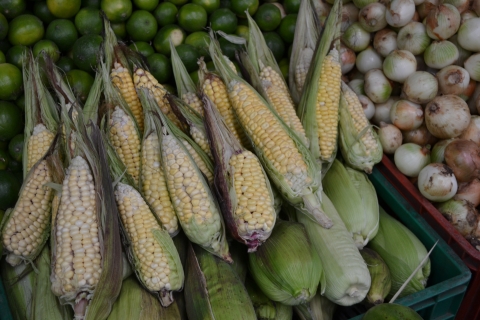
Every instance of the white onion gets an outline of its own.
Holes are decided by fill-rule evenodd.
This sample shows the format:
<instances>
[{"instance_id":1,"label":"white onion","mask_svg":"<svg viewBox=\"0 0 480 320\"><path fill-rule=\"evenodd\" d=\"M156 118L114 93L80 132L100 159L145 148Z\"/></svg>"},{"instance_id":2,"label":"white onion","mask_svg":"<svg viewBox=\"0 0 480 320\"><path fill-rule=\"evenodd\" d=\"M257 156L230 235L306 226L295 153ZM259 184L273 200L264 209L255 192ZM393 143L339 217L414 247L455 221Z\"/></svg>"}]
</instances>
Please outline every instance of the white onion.
<instances>
[{"instance_id":1,"label":"white onion","mask_svg":"<svg viewBox=\"0 0 480 320\"><path fill-rule=\"evenodd\" d=\"M469 125L471 116L467 103L459 97L454 95L445 95L443 96L438 96L428 103L425 109L425 120L428 130L436 137L440 139L447 139L460 136Z\"/></svg>"},{"instance_id":2,"label":"white onion","mask_svg":"<svg viewBox=\"0 0 480 320\"><path fill-rule=\"evenodd\" d=\"M346 74L352 70L355 65L356 59L356 55L354 51L342 44L341 43L340 50L341 66L342 74Z\"/></svg>"},{"instance_id":3,"label":"white onion","mask_svg":"<svg viewBox=\"0 0 480 320\"><path fill-rule=\"evenodd\" d=\"M464 63L464 67L468 72L471 78L476 81L480 81L480 53L478 53L471 55ZM479 36L479 42L480 40L480 34Z\"/></svg>"},{"instance_id":4,"label":"white onion","mask_svg":"<svg viewBox=\"0 0 480 320\"><path fill-rule=\"evenodd\" d=\"M480 116L474 115L473 115L468 126L464 131L459 137L461 139L471 140L480 146Z\"/></svg>"},{"instance_id":5,"label":"white onion","mask_svg":"<svg viewBox=\"0 0 480 320\"><path fill-rule=\"evenodd\" d=\"M444 0L443 3L446 4L450 4L456 8L460 14L461 14L466 11L469 7L470 1L468 0Z\"/></svg>"},{"instance_id":6,"label":"white onion","mask_svg":"<svg viewBox=\"0 0 480 320\"><path fill-rule=\"evenodd\" d=\"M472 141L463 139L456 139L446 146L444 155L446 164L452 169L458 182L467 182L480 177L480 147Z\"/></svg>"},{"instance_id":7,"label":"white onion","mask_svg":"<svg viewBox=\"0 0 480 320\"><path fill-rule=\"evenodd\" d=\"M394 162L399 171L405 175L409 177L417 177L419 173L424 167L430 163L430 153L428 149L412 143L405 143L396 149L394 156Z\"/></svg>"},{"instance_id":8,"label":"white onion","mask_svg":"<svg viewBox=\"0 0 480 320\"><path fill-rule=\"evenodd\" d=\"M415 13L415 3L411 0L393 0L387 4L386 19L388 24L394 27L401 27L405 25L412 20Z\"/></svg>"},{"instance_id":9,"label":"white onion","mask_svg":"<svg viewBox=\"0 0 480 320\"><path fill-rule=\"evenodd\" d=\"M456 200L465 200L470 202L475 207L479 206L480 204L480 179L476 178L471 181L467 183L460 183L458 189L458 190L454 198Z\"/></svg>"},{"instance_id":10,"label":"white onion","mask_svg":"<svg viewBox=\"0 0 480 320\"><path fill-rule=\"evenodd\" d=\"M417 11L421 20L425 19L429 12L435 8L440 2L440 0L425 0L424 2L419 5L418 4Z\"/></svg>"},{"instance_id":11,"label":"white onion","mask_svg":"<svg viewBox=\"0 0 480 320\"><path fill-rule=\"evenodd\" d=\"M468 20L459 27L458 34L458 41L461 47L467 50L476 52L480 52L480 39L479 41L480 33L480 18L473 18Z\"/></svg>"},{"instance_id":12,"label":"white onion","mask_svg":"<svg viewBox=\"0 0 480 320\"><path fill-rule=\"evenodd\" d=\"M349 87L358 95L365 95L364 86L364 80L362 79L352 79L348 84Z\"/></svg>"},{"instance_id":13,"label":"white onion","mask_svg":"<svg viewBox=\"0 0 480 320\"><path fill-rule=\"evenodd\" d=\"M423 23L412 21L403 27L399 32L397 38L397 45L399 49L410 51L414 55L418 55L424 52L426 48L430 45L431 41L430 37L427 34L425 26Z\"/></svg>"},{"instance_id":14,"label":"white onion","mask_svg":"<svg viewBox=\"0 0 480 320\"><path fill-rule=\"evenodd\" d=\"M356 60L356 66L358 71L362 73L365 73L372 69L378 69L382 68L383 59L370 45L369 47L358 54Z\"/></svg>"},{"instance_id":15,"label":"white onion","mask_svg":"<svg viewBox=\"0 0 480 320\"><path fill-rule=\"evenodd\" d=\"M429 200L435 202L442 202L451 199L456 193L458 189L457 181L451 169L447 165L438 163L433 163L424 167L420 172L418 176L418 187L423 196Z\"/></svg>"},{"instance_id":16,"label":"white onion","mask_svg":"<svg viewBox=\"0 0 480 320\"><path fill-rule=\"evenodd\" d=\"M449 38L455 34L459 28L461 20L460 14L456 7L452 6L454 5L444 3L436 7L427 14L426 21L425 20L427 33L429 37L435 40L445 40Z\"/></svg>"},{"instance_id":17,"label":"white onion","mask_svg":"<svg viewBox=\"0 0 480 320\"><path fill-rule=\"evenodd\" d=\"M452 139L442 140L436 143L432 149L431 152L431 162L434 163L440 163L444 162L444 155L445 149L449 143L453 141L455 138Z\"/></svg>"},{"instance_id":18,"label":"white onion","mask_svg":"<svg viewBox=\"0 0 480 320\"><path fill-rule=\"evenodd\" d=\"M458 42L458 34L455 34L455 35L448 39L448 41L452 42L457 48L459 55L457 61L453 64L463 67L464 65L464 63L471 55L473 53L467 50L466 51L463 47L462 48Z\"/></svg>"},{"instance_id":19,"label":"white onion","mask_svg":"<svg viewBox=\"0 0 480 320\"><path fill-rule=\"evenodd\" d=\"M374 38L373 45L375 50L381 55L385 57L392 51L397 49L397 33L390 29L382 29L376 33Z\"/></svg>"},{"instance_id":20,"label":"white onion","mask_svg":"<svg viewBox=\"0 0 480 320\"><path fill-rule=\"evenodd\" d=\"M402 144L402 134L400 130L395 126L391 124L388 124L384 122L380 122L380 127L377 131L380 143L381 143L383 150L385 154L393 154Z\"/></svg>"},{"instance_id":21,"label":"white onion","mask_svg":"<svg viewBox=\"0 0 480 320\"><path fill-rule=\"evenodd\" d=\"M358 20L359 9L352 3L349 3L342 6L342 15L341 32L343 33L349 26L355 22L359 21Z\"/></svg>"},{"instance_id":22,"label":"white onion","mask_svg":"<svg viewBox=\"0 0 480 320\"><path fill-rule=\"evenodd\" d=\"M465 23L468 20L473 18L477 18L478 16L474 11L470 10L467 10L461 13L461 25Z\"/></svg>"},{"instance_id":23,"label":"white onion","mask_svg":"<svg viewBox=\"0 0 480 320\"><path fill-rule=\"evenodd\" d=\"M377 0L354 0L353 3L354 3L356 7L361 8L362 8L368 5L369 4L374 3L379 1Z\"/></svg>"},{"instance_id":24,"label":"white onion","mask_svg":"<svg viewBox=\"0 0 480 320\"><path fill-rule=\"evenodd\" d=\"M356 52L364 50L368 47L370 40L370 33L363 29L359 23L356 22L350 25L342 36L342 41L343 39L344 44Z\"/></svg>"},{"instance_id":25,"label":"white onion","mask_svg":"<svg viewBox=\"0 0 480 320\"><path fill-rule=\"evenodd\" d=\"M470 99L474 92L476 87L476 82L472 79L470 79L469 83L463 92L458 96L462 98L462 99L466 101ZM472 110L470 114L477 114L475 109L475 111L472 113ZM470 106L469 107L470 109Z\"/></svg>"},{"instance_id":26,"label":"white onion","mask_svg":"<svg viewBox=\"0 0 480 320\"><path fill-rule=\"evenodd\" d=\"M368 120L369 120L374 116L375 112L375 106L373 103L367 96L363 95L358 95L358 98L361 104L365 115Z\"/></svg>"},{"instance_id":27,"label":"white onion","mask_svg":"<svg viewBox=\"0 0 480 320\"><path fill-rule=\"evenodd\" d=\"M365 74L365 82L364 89L367 96L375 103L381 103L387 101L392 91L392 85L380 69L372 69Z\"/></svg>"},{"instance_id":28,"label":"white onion","mask_svg":"<svg viewBox=\"0 0 480 320\"><path fill-rule=\"evenodd\" d=\"M470 81L470 77L467 71L463 68L454 65L450 65L440 70L436 75L439 85L439 92L444 95L450 94L459 95L465 91L469 85Z\"/></svg>"},{"instance_id":29,"label":"white onion","mask_svg":"<svg viewBox=\"0 0 480 320\"><path fill-rule=\"evenodd\" d=\"M459 55L458 49L454 44L449 41L433 41L426 49L424 53L424 59L426 64L430 67L436 69L440 69L452 64L458 59Z\"/></svg>"},{"instance_id":30,"label":"white onion","mask_svg":"<svg viewBox=\"0 0 480 320\"><path fill-rule=\"evenodd\" d=\"M377 125L380 125L381 122L391 124L390 116L390 112L391 108L393 105L398 99L398 97L390 97L387 101L383 103L375 104L375 113L372 119L372 122Z\"/></svg>"},{"instance_id":31,"label":"white onion","mask_svg":"<svg viewBox=\"0 0 480 320\"><path fill-rule=\"evenodd\" d=\"M411 52L404 50L394 50L387 56L383 62L383 72L390 80L402 83L406 80L406 78L415 72L417 67L417 63L415 57Z\"/></svg>"},{"instance_id":32,"label":"white onion","mask_svg":"<svg viewBox=\"0 0 480 320\"><path fill-rule=\"evenodd\" d=\"M408 77L404 83L402 90L402 94L409 100L416 103L423 104L428 102L434 98L437 94L438 90L438 84L437 80L434 76L427 72L423 71L417 71Z\"/></svg>"},{"instance_id":33,"label":"white onion","mask_svg":"<svg viewBox=\"0 0 480 320\"><path fill-rule=\"evenodd\" d=\"M477 102L479 102L479 105L478 105L480 108L480 84L477 84L474 92L467 102L468 102L468 104L471 114L479 114L480 112L480 110L477 110Z\"/></svg>"},{"instance_id":34,"label":"white onion","mask_svg":"<svg viewBox=\"0 0 480 320\"><path fill-rule=\"evenodd\" d=\"M360 10L359 15L359 20L358 20L360 24L366 31L371 32L375 32L381 30L387 26L386 18L385 17L386 7L381 3L375 2L377 3L372 3L366 6Z\"/></svg>"},{"instance_id":35,"label":"white onion","mask_svg":"<svg viewBox=\"0 0 480 320\"><path fill-rule=\"evenodd\" d=\"M431 145L435 143L438 139L436 138L429 132L424 123L418 128L413 130L403 131L402 132L403 139L403 143L414 143L421 146Z\"/></svg>"},{"instance_id":36,"label":"white onion","mask_svg":"<svg viewBox=\"0 0 480 320\"><path fill-rule=\"evenodd\" d=\"M393 125L397 127L401 130L413 130L418 128L422 125L423 121L423 111L421 106L407 100L400 100L394 103L390 111L390 119Z\"/></svg>"},{"instance_id":37,"label":"white onion","mask_svg":"<svg viewBox=\"0 0 480 320\"><path fill-rule=\"evenodd\" d=\"M312 4L319 20L320 24L323 26L326 19L331 10L331 5L324 1L312 1Z\"/></svg>"}]
</instances>

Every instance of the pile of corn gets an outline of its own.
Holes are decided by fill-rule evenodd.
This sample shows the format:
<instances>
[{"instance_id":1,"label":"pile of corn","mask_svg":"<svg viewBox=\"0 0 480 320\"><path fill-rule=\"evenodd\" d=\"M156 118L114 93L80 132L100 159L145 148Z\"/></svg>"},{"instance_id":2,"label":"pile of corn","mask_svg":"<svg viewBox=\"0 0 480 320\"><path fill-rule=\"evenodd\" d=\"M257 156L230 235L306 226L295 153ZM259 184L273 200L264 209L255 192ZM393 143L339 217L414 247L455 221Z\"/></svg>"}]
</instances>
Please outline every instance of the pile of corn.
<instances>
[{"instance_id":1,"label":"pile of corn","mask_svg":"<svg viewBox=\"0 0 480 320\"><path fill-rule=\"evenodd\" d=\"M382 151L356 97L342 85L339 58L336 46L341 1L336 1L325 24L325 30L310 61L301 52L295 78L306 80L294 88L301 98L295 101L259 29L249 15L250 40L240 57L250 82L245 81L222 53L213 33L210 44L210 54L218 72L211 72L201 67L199 88L194 86L172 44L172 56L180 97L171 96L152 76L146 66L131 58L128 50L118 44L107 22L105 49L91 93L82 107L53 65L46 57L46 80L40 76L42 69L30 53L24 73L26 92L26 146L24 161L26 175L17 205L6 213L1 225L1 239L7 259L1 270L10 305L16 319L204 319L292 319L294 310L302 319L332 319L334 305L349 306L365 300L380 304L419 264L390 265L389 256L375 258L383 268L372 272L362 256L364 246L374 243L377 250L390 253L396 248L385 237L393 229L398 230L397 243L413 244L405 252L423 258L427 253L417 239L391 218L382 220L375 191L364 172L370 172ZM418 281L407 287L409 293L421 290L426 282ZM301 15L313 14L309 1L302 1ZM336 160L337 149L341 150L343 160ZM382 241L373 241L381 234ZM428 276L426 269L418 272Z\"/></svg>"}]
</instances>

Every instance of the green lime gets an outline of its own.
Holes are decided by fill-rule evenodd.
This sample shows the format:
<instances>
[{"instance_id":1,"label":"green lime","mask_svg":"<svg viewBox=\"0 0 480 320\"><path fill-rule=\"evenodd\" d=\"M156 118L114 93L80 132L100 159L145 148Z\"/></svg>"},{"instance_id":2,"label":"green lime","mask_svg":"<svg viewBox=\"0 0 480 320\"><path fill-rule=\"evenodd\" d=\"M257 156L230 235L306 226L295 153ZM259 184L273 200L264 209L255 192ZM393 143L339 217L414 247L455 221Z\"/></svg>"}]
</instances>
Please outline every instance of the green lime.
<instances>
[{"instance_id":1,"label":"green lime","mask_svg":"<svg viewBox=\"0 0 480 320\"><path fill-rule=\"evenodd\" d=\"M147 61L150 67L150 71L155 78L161 83L165 83L171 80L173 73L171 62L164 54L154 53L147 57Z\"/></svg>"},{"instance_id":2,"label":"green lime","mask_svg":"<svg viewBox=\"0 0 480 320\"><path fill-rule=\"evenodd\" d=\"M8 36L9 41L14 45L22 45L29 46L34 44L39 40L43 38L44 33L44 29L42 21L34 15L26 14L15 17L11 22L10 21Z\"/></svg>"},{"instance_id":3,"label":"green lime","mask_svg":"<svg viewBox=\"0 0 480 320\"><path fill-rule=\"evenodd\" d=\"M147 42L137 41L138 42L133 42L133 43L129 45L129 48L138 52L144 56L147 57L155 53L155 49L148 43Z\"/></svg>"},{"instance_id":4,"label":"green lime","mask_svg":"<svg viewBox=\"0 0 480 320\"><path fill-rule=\"evenodd\" d=\"M207 70L211 71L215 71L216 70L213 61L210 61L206 63Z\"/></svg>"},{"instance_id":5,"label":"green lime","mask_svg":"<svg viewBox=\"0 0 480 320\"><path fill-rule=\"evenodd\" d=\"M48 8L46 1L39 1L34 3L33 7L33 11L34 15L38 17L43 23L48 24L57 18L52 14Z\"/></svg>"},{"instance_id":6,"label":"green lime","mask_svg":"<svg viewBox=\"0 0 480 320\"><path fill-rule=\"evenodd\" d=\"M97 66L99 54L103 40L102 36L96 35L86 35L79 38L75 43L72 48L73 54L73 60L76 66L80 69L88 72L92 72Z\"/></svg>"},{"instance_id":7,"label":"green lime","mask_svg":"<svg viewBox=\"0 0 480 320\"><path fill-rule=\"evenodd\" d=\"M110 23L110 26L112 29L117 38L121 39L125 39L127 37L126 24L125 22L120 22L116 23Z\"/></svg>"},{"instance_id":8,"label":"green lime","mask_svg":"<svg viewBox=\"0 0 480 320\"><path fill-rule=\"evenodd\" d=\"M8 34L8 28L9 30L8 22L5 16L1 13L0 14L0 40L1 40L5 39Z\"/></svg>"},{"instance_id":9,"label":"green lime","mask_svg":"<svg viewBox=\"0 0 480 320\"><path fill-rule=\"evenodd\" d=\"M26 9L26 1L24 0L0 0L0 13L2 13L8 19L12 19L18 16L23 13Z\"/></svg>"},{"instance_id":10,"label":"green lime","mask_svg":"<svg viewBox=\"0 0 480 320\"><path fill-rule=\"evenodd\" d=\"M283 18L277 31L277 32L287 44L293 43L296 22L297 18L297 14L288 14Z\"/></svg>"},{"instance_id":11,"label":"green lime","mask_svg":"<svg viewBox=\"0 0 480 320\"><path fill-rule=\"evenodd\" d=\"M258 25L261 30L265 32L275 30L279 25L281 21L281 13L279 8L273 4L265 3L260 6L254 17L255 21Z\"/></svg>"},{"instance_id":12,"label":"green lime","mask_svg":"<svg viewBox=\"0 0 480 320\"><path fill-rule=\"evenodd\" d=\"M16 161L21 162L22 160L23 149L24 143L24 134L19 134L15 136L10 140L8 148L10 156Z\"/></svg>"},{"instance_id":13,"label":"green lime","mask_svg":"<svg viewBox=\"0 0 480 320\"><path fill-rule=\"evenodd\" d=\"M176 95L177 93L177 91L175 87L169 84L162 84L165 90L171 94Z\"/></svg>"},{"instance_id":14,"label":"green lime","mask_svg":"<svg viewBox=\"0 0 480 320\"><path fill-rule=\"evenodd\" d=\"M236 44L232 43L224 38L223 37L219 37L218 40L222 51L224 55L228 57L229 59L233 61L235 58L235 52L238 50L240 50L240 46Z\"/></svg>"},{"instance_id":15,"label":"green lime","mask_svg":"<svg viewBox=\"0 0 480 320\"><path fill-rule=\"evenodd\" d=\"M289 60L286 58L284 58L278 62L278 64L284 78L286 79L288 78L289 70Z\"/></svg>"},{"instance_id":16,"label":"green lime","mask_svg":"<svg viewBox=\"0 0 480 320\"><path fill-rule=\"evenodd\" d=\"M7 62L6 59L5 55L1 50L0 53L0 64L3 63Z\"/></svg>"},{"instance_id":17,"label":"green lime","mask_svg":"<svg viewBox=\"0 0 480 320\"><path fill-rule=\"evenodd\" d=\"M34 57L36 57L45 53L49 55L53 62L57 62L60 57L60 52L58 47L53 41L49 40L40 40L34 45L33 50Z\"/></svg>"},{"instance_id":18,"label":"green lime","mask_svg":"<svg viewBox=\"0 0 480 320\"><path fill-rule=\"evenodd\" d=\"M180 26L185 30L189 32L199 31L203 30L206 26L208 17L205 9L201 6L193 3L189 3L181 7L178 13L178 21Z\"/></svg>"},{"instance_id":19,"label":"green lime","mask_svg":"<svg viewBox=\"0 0 480 320\"><path fill-rule=\"evenodd\" d=\"M169 2L161 2L154 11L153 13L157 21L158 25L162 27L171 24L175 23L177 21L177 17L178 9L175 5Z\"/></svg>"},{"instance_id":20,"label":"green lime","mask_svg":"<svg viewBox=\"0 0 480 320\"><path fill-rule=\"evenodd\" d=\"M49 11L56 17L59 18L70 18L75 16L80 9L81 5L81 0L46 0Z\"/></svg>"},{"instance_id":21,"label":"green lime","mask_svg":"<svg viewBox=\"0 0 480 320\"><path fill-rule=\"evenodd\" d=\"M21 70L25 61L25 54L29 51L28 47L21 45L17 46L14 46L10 48L7 52L6 57L6 62L14 65Z\"/></svg>"},{"instance_id":22,"label":"green lime","mask_svg":"<svg viewBox=\"0 0 480 320\"><path fill-rule=\"evenodd\" d=\"M133 0L134 3L137 8L143 10L152 11L158 6L159 2L159 0Z\"/></svg>"},{"instance_id":23,"label":"green lime","mask_svg":"<svg viewBox=\"0 0 480 320\"><path fill-rule=\"evenodd\" d=\"M177 6L181 6L189 2L187 1L189 0L166 0L169 2Z\"/></svg>"},{"instance_id":24,"label":"green lime","mask_svg":"<svg viewBox=\"0 0 480 320\"><path fill-rule=\"evenodd\" d=\"M23 81L22 77L22 73L19 68L9 63L0 64L0 99L5 100L14 100L21 94L22 90Z\"/></svg>"},{"instance_id":25,"label":"green lime","mask_svg":"<svg viewBox=\"0 0 480 320\"><path fill-rule=\"evenodd\" d=\"M228 34L231 34L235 32L237 27L237 21L238 23L237 16L230 9L223 8L215 10L210 17L211 28L216 31L220 30Z\"/></svg>"},{"instance_id":26,"label":"green lime","mask_svg":"<svg viewBox=\"0 0 480 320\"><path fill-rule=\"evenodd\" d=\"M11 102L5 101L0 101L0 140L6 141L12 139L16 135L23 131L23 116L22 112L16 105Z\"/></svg>"},{"instance_id":27,"label":"green lime","mask_svg":"<svg viewBox=\"0 0 480 320\"><path fill-rule=\"evenodd\" d=\"M8 149L0 149L0 171L6 170L8 167L10 161L13 160L9 154Z\"/></svg>"},{"instance_id":28,"label":"green lime","mask_svg":"<svg viewBox=\"0 0 480 320\"><path fill-rule=\"evenodd\" d=\"M100 34L103 30L103 22L100 9L95 8L91 7L87 7L80 10L75 17L75 25L78 31L81 35L92 34Z\"/></svg>"},{"instance_id":29,"label":"green lime","mask_svg":"<svg viewBox=\"0 0 480 320\"><path fill-rule=\"evenodd\" d=\"M196 70L194 71L189 74L191 79L192 79L193 83L194 81L195 86L198 86L199 82L199 77L198 70Z\"/></svg>"},{"instance_id":30,"label":"green lime","mask_svg":"<svg viewBox=\"0 0 480 320\"><path fill-rule=\"evenodd\" d=\"M224 8L231 9L232 7L232 5L231 0L220 0L220 8Z\"/></svg>"},{"instance_id":31,"label":"green lime","mask_svg":"<svg viewBox=\"0 0 480 320\"><path fill-rule=\"evenodd\" d=\"M25 112L25 95L23 94L19 96L15 101L15 105L23 111L21 112Z\"/></svg>"},{"instance_id":32,"label":"green lime","mask_svg":"<svg viewBox=\"0 0 480 320\"><path fill-rule=\"evenodd\" d=\"M191 45L186 44L182 44L178 46L177 45L176 49L179 56L186 68L189 73L190 73L198 69L198 66L197 62L200 57L200 56L197 50Z\"/></svg>"},{"instance_id":33,"label":"green lime","mask_svg":"<svg viewBox=\"0 0 480 320\"><path fill-rule=\"evenodd\" d=\"M236 28L235 35L239 36L247 40L248 42L249 38L249 28L248 26L240 25Z\"/></svg>"},{"instance_id":34,"label":"green lime","mask_svg":"<svg viewBox=\"0 0 480 320\"><path fill-rule=\"evenodd\" d=\"M87 98L93 84L94 78L88 73L82 70L73 69L67 72L65 77L67 81L72 89L75 95L81 102L85 102Z\"/></svg>"},{"instance_id":35,"label":"green lime","mask_svg":"<svg viewBox=\"0 0 480 320\"><path fill-rule=\"evenodd\" d=\"M245 11L248 10L248 13L252 16L254 15L257 10L259 6L259 0L231 0L231 9L238 17L242 18L246 18L246 16Z\"/></svg>"},{"instance_id":36,"label":"green lime","mask_svg":"<svg viewBox=\"0 0 480 320\"><path fill-rule=\"evenodd\" d=\"M214 11L220 7L220 0L192 0L192 3L196 4L201 6L206 10L207 14L210 14Z\"/></svg>"},{"instance_id":37,"label":"green lime","mask_svg":"<svg viewBox=\"0 0 480 320\"><path fill-rule=\"evenodd\" d=\"M165 55L170 56L170 47L169 40L170 38L174 46L177 46L184 42L186 36L185 31L176 25L168 25L161 28L156 35L153 41L154 46L156 51Z\"/></svg>"},{"instance_id":38,"label":"green lime","mask_svg":"<svg viewBox=\"0 0 480 320\"><path fill-rule=\"evenodd\" d=\"M247 26L248 28L249 24L248 19L244 18L238 18L238 25Z\"/></svg>"},{"instance_id":39,"label":"green lime","mask_svg":"<svg viewBox=\"0 0 480 320\"><path fill-rule=\"evenodd\" d=\"M66 73L70 71L71 70L75 69L76 66L71 58L64 56L62 56L57 62L56 64L62 71Z\"/></svg>"},{"instance_id":40,"label":"green lime","mask_svg":"<svg viewBox=\"0 0 480 320\"><path fill-rule=\"evenodd\" d=\"M208 45L210 42L210 38L207 32L203 31L198 31L192 33L186 37L185 42L185 43L193 46L198 51L199 55L208 58L210 57L208 49Z\"/></svg>"},{"instance_id":41,"label":"green lime","mask_svg":"<svg viewBox=\"0 0 480 320\"><path fill-rule=\"evenodd\" d=\"M3 170L4 171L0 171L0 208L5 210L15 205L18 198L18 194L21 188L21 184L17 178L12 172Z\"/></svg>"},{"instance_id":42,"label":"green lime","mask_svg":"<svg viewBox=\"0 0 480 320\"><path fill-rule=\"evenodd\" d=\"M152 40L155 36L158 28L157 22L154 16L149 12L145 10L137 10L131 15L126 24L127 32L133 41L148 41Z\"/></svg>"},{"instance_id":43,"label":"green lime","mask_svg":"<svg viewBox=\"0 0 480 320\"><path fill-rule=\"evenodd\" d=\"M8 164L7 170L14 173L21 184L23 182L23 178L22 169L23 171L22 163L15 160L10 157L10 160ZM20 175L17 175L17 173L20 173Z\"/></svg>"},{"instance_id":44,"label":"green lime","mask_svg":"<svg viewBox=\"0 0 480 320\"><path fill-rule=\"evenodd\" d=\"M132 2L129 0L101 0L101 8L105 13L108 19L112 22L121 22L125 21L129 18L132 13Z\"/></svg>"},{"instance_id":45,"label":"green lime","mask_svg":"<svg viewBox=\"0 0 480 320\"><path fill-rule=\"evenodd\" d=\"M4 141L0 140L0 150L8 150L8 147L9 141Z\"/></svg>"},{"instance_id":46,"label":"green lime","mask_svg":"<svg viewBox=\"0 0 480 320\"><path fill-rule=\"evenodd\" d=\"M285 45L283 41L279 35L277 33L273 32L267 32L263 34L267 45L269 47L277 61L281 60L284 57L285 53Z\"/></svg>"},{"instance_id":47,"label":"green lime","mask_svg":"<svg viewBox=\"0 0 480 320\"><path fill-rule=\"evenodd\" d=\"M81 6L82 8L87 7L93 7L99 9L100 7L100 0L82 0L81 2Z\"/></svg>"},{"instance_id":48,"label":"green lime","mask_svg":"<svg viewBox=\"0 0 480 320\"><path fill-rule=\"evenodd\" d=\"M5 53L11 48L11 44L9 43L7 39L3 39L5 40L0 40L0 51L4 52Z\"/></svg>"},{"instance_id":49,"label":"green lime","mask_svg":"<svg viewBox=\"0 0 480 320\"><path fill-rule=\"evenodd\" d=\"M295 14L299 12L299 11L301 0L284 0L283 5L284 8L287 14Z\"/></svg>"},{"instance_id":50,"label":"green lime","mask_svg":"<svg viewBox=\"0 0 480 320\"><path fill-rule=\"evenodd\" d=\"M62 52L66 52L70 50L78 38L78 33L76 28L73 22L69 20L65 19L58 19L51 22L48 26L46 32L45 38L54 42Z\"/></svg>"}]
</instances>

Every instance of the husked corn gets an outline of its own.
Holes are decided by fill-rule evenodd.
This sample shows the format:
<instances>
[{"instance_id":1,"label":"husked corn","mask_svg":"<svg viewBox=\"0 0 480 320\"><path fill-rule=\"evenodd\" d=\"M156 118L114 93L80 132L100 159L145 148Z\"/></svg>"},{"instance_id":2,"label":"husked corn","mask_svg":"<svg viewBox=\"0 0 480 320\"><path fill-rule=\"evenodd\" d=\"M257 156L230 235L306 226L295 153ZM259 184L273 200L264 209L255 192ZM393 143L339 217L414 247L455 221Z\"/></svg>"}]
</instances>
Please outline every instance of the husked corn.
<instances>
[{"instance_id":1,"label":"husked corn","mask_svg":"<svg viewBox=\"0 0 480 320\"><path fill-rule=\"evenodd\" d=\"M55 135L46 128L44 124L38 124L33 128L33 133L30 137L27 146L28 150L27 151L27 172L43 157L50 147Z\"/></svg>"},{"instance_id":2,"label":"husked corn","mask_svg":"<svg viewBox=\"0 0 480 320\"><path fill-rule=\"evenodd\" d=\"M191 107L203 117L204 113L203 107L203 103L202 103L197 95L193 92L188 92L182 96L182 100L186 103Z\"/></svg>"},{"instance_id":3,"label":"husked corn","mask_svg":"<svg viewBox=\"0 0 480 320\"><path fill-rule=\"evenodd\" d=\"M213 155L212 155L208 139L204 131L199 130L195 125L191 125L190 128L190 134L195 142L199 145L202 150L209 156L209 158L213 160Z\"/></svg>"},{"instance_id":4,"label":"husked corn","mask_svg":"<svg viewBox=\"0 0 480 320\"><path fill-rule=\"evenodd\" d=\"M213 174L208 168L206 164L200 156L195 150L187 141L182 139L183 140L181 140L188 152L193 159L195 163L200 170L206 177L209 183L213 183Z\"/></svg>"},{"instance_id":5,"label":"husked corn","mask_svg":"<svg viewBox=\"0 0 480 320\"><path fill-rule=\"evenodd\" d=\"M302 92L306 79L309 69L311 63L313 58L314 52L311 48L304 48L301 52L299 57L299 61L296 67L295 68L295 83L299 92Z\"/></svg>"}]
</instances>

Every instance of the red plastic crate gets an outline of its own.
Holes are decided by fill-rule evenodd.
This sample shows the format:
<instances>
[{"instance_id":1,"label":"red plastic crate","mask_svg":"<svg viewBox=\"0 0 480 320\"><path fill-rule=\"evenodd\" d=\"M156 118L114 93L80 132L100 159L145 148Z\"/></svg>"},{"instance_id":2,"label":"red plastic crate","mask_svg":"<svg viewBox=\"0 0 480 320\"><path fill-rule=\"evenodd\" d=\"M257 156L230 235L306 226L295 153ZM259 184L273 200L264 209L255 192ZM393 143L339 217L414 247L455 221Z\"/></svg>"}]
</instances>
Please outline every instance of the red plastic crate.
<instances>
[{"instance_id":1,"label":"red plastic crate","mask_svg":"<svg viewBox=\"0 0 480 320\"><path fill-rule=\"evenodd\" d=\"M469 268L472 273L472 278L459 311L456 318L458 320L468 320L480 319L480 251L476 250L442 215L431 202L424 198L416 186L411 183L409 179L398 170L390 158L384 155L381 163L375 166L397 190L450 246Z\"/></svg>"}]
</instances>

